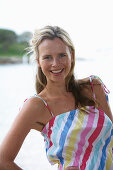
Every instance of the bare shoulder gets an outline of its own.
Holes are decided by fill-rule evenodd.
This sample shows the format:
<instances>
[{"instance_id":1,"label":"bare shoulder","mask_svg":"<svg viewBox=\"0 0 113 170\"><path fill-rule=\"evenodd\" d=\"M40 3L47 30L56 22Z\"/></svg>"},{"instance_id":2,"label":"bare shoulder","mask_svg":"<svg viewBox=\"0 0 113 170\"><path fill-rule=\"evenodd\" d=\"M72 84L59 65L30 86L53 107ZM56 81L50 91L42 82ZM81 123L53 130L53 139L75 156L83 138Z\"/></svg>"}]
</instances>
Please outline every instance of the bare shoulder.
<instances>
[{"instance_id":1,"label":"bare shoulder","mask_svg":"<svg viewBox=\"0 0 113 170\"><path fill-rule=\"evenodd\" d=\"M85 92L86 90L92 97L92 88L91 84L90 79L91 78L87 77L82 79L77 80L79 84ZM99 81L100 80L95 77L92 77L91 79L94 89L95 87L97 92L101 87L102 90L102 83Z\"/></svg>"},{"instance_id":2,"label":"bare shoulder","mask_svg":"<svg viewBox=\"0 0 113 170\"><path fill-rule=\"evenodd\" d=\"M92 90L91 81L90 83L90 78L88 77L81 79L78 80L78 81L81 86L85 95L86 93L88 97L93 99L93 93L95 94L96 100L98 104L98 107L103 110L106 114L112 121L113 123L113 118L109 104L107 100L107 97L105 91L103 87L103 84L100 79L95 76L92 76L91 79L93 86L93 92Z\"/></svg>"},{"instance_id":3,"label":"bare shoulder","mask_svg":"<svg viewBox=\"0 0 113 170\"><path fill-rule=\"evenodd\" d=\"M107 103L107 97L104 89L103 86L104 84L101 82L102 81L94 77L92 78L93 88L95 89L93 89L96 96L96 99L100 107L101 107L106 103L107 105L108 101Z\"/></svg>"},{"instance_id":4,"label":"bare shoulder","mask_svg":"<svg viewBox=\"0 0 113 170\"><path fill-rule=\"evenodd\" d=\"M96 98L97 104L98 102L98 107L104 111L105 113L111 120L113 123L113 117L111 111L110 106L108 102L107 97L108 93L107 95L104 88L104 85L99 79L95 78L92 79L93 83L94 91Z\"/></svg>"},{"instance_id":5,"label":"bare shoulder","mask_svg":"<svg viewBox=\"0 0 113 170\"><path fill-rule=\"evenodd\" d=\"M84 85L85 84L90 85L91 83L90 82L90 77L84 77L86 78L79 79L77 80L80 85ZM91 78L93 83L93 84L100 85L101 85L101 82L99 81L100 80L95 77L93 77Z\"/></svg>"},{"instance_id":6,"label":"bare shoulder","mask_svg":"<svg viewBox=\"0 0 113 170\"><path fill-rule=\"evenodd\" d=\"M82 94L83 94L88 97L88 98L93 99L92 96L92 90L90 81L89 77L84 77L86 78L78 79L77 81L80 87Z\"/></svg>"},{"instance_id":7,"label":"bare shoulder","mask_svg":"<svg viewBox=\"0 0 113 170\"><path fill-rule=\"evenodd\" d=\"M27 118L25 119L29 121L30 120L31 124L30 122L31 129L35 129L39 131L41 131L45 123L44 120L45 111L47 110L44 103L43 102L43 101L36 97L32 97L30 98L24 102L23 106L20 111L19 115L23 115L23 117Z\"/></svg>"}]
</instances>

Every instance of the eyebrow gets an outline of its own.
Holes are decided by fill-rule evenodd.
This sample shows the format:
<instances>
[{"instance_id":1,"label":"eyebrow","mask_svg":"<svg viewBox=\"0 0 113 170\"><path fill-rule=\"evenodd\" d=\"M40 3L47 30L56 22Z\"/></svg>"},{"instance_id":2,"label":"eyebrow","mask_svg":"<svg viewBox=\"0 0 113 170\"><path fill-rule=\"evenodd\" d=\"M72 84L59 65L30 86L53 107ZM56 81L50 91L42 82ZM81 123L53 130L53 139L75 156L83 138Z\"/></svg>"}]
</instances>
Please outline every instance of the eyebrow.
<instances>
[{"instance_id":1,"label":"eyebrow","mask_svg":"<svg viewBox=\"0 0 113 170\"><path fill-rule=\"evenodd\" d=\"M51 56L53 55L50 54L45 54L40 57ZM64 54L68 54L65 52L62 52L58 53L58 55Z\"/></svg>"},{"instance_id":2,"label":"eyebrow","mask_svg":"<svg viewBox=\"0 0 113 170\"><path fill-rule=\"evenodd\" d=\"M44 54L46 55L41 55L40 57L52 56L49 54Z\"/></svg>"}]
</instances>

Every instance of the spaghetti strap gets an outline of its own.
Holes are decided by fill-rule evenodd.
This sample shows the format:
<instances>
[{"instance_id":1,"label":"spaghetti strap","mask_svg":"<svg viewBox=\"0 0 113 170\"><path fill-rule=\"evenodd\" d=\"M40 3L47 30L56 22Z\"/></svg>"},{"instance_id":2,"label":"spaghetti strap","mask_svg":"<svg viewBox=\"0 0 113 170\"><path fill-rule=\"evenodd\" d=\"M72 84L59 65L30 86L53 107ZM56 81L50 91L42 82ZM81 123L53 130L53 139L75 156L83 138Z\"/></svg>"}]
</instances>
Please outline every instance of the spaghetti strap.
<instances>
[{"instance_id":1,"label":"spaghetti strap","mask_svg":"<svg viewBox=\"0 0 113 170\"><path fill-rule=\"evenodd\" d=\"M92 80L93 76L90 76L89 78L91 85L91 87L93 95L94 100L96 101L96 96L94 92L93 80L92 82Z\"/></svg>"},{"instance_id":2,"label":"spaghetti strap","mask_svg":"<svg viewBox=\"0 0 113 170\"><path fill-rule=\"evenodd\" d=\"M41 99L44 103L47 108L52 116L53 118L54 116L54 115L51 111L49 106L45 100L39 96L35 94L35 97L37 97Z\"/></svg>"}]
</instances>

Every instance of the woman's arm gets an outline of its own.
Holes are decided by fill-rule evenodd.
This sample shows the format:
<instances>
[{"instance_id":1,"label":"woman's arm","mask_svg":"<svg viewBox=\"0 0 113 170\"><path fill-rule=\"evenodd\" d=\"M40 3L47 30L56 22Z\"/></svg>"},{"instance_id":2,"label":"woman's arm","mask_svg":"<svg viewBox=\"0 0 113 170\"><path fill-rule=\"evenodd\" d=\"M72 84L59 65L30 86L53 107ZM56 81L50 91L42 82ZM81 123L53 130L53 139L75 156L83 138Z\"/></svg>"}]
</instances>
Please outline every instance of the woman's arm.
<instances>
[{"instance_id":1,"label":"woman's arm","mask_svg":"<svg viewBox=\"0 0 113 170\"><path fill-rule=\"evenodd\" d=\"M2 162L0 165L0 170L23 170L13 162Z\"/></svg>"},{"instance_id":2,"label":"woman's arm","mask_svg":"<svg viewBox=\"0 0 113 170\"><path fill-rule=\"evenodd\" d=\"M109 104L107 100L107 97L104 90L102 83L98 80L94 78L93 78L94 92L96 96L97 104L98 102L98 107L103 110L106 114L111 120L113 123L113 117Z\"/></svg>"},{"instance_id":3,"label":"woman's arm","mask_svg":"<svg viewBox=\"0 0 113 170\"><path fill-rule=\"evenodd\" d=\"M3 141L0 147L0 170L20 170L21 168L17 166L14 162L14 160L18 153L22 145L25 138L31 129L34 129L36 122L37 120L38 122L38 115L41 111L40 106L40 104L37 104L36 99L32 98L25 102L25 103L15 120L10 130ZM37 130L41 131L40 130L40 126L36 125Z\"/></svg>"}]
</instances>

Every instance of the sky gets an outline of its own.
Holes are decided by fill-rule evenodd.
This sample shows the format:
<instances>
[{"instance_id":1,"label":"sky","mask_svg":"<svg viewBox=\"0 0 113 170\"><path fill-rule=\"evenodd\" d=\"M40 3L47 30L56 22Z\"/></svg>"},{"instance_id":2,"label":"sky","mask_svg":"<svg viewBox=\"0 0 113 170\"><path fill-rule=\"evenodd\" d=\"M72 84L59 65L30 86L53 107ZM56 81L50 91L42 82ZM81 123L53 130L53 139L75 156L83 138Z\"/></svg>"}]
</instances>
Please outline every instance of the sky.
<instances>
[{"instance_id":1,"label":"sky","mask_svg":"<svg viewBox=\"0 0 113 170\"><path fill-rule=\"evenodd\" d=\"M0 28L4 28L13 30L18 34L28 31L34 32L35 28L40 28L46 25L56 25L61 27L69 33L74 44L75 45L76 55L82 58L92 58L100 56L112 56L113 52L113 0L8 0L0 0Z\"/></svg>"}]
</instances>

